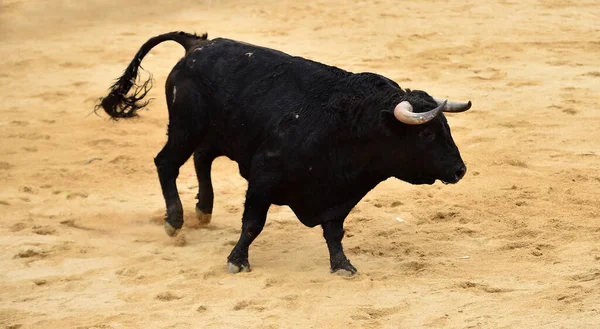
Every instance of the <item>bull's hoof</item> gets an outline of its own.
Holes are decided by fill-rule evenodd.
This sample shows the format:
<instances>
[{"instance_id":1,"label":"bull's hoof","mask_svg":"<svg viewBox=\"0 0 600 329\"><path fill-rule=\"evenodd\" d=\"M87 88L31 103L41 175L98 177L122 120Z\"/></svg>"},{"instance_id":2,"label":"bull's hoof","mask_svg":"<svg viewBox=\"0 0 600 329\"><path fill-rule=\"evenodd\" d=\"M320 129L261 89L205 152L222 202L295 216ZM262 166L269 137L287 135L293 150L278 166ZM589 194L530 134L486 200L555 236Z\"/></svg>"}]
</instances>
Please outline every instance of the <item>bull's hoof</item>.
<instances>
[{"instance_id":1,"label":"bull's hoof","mask_svg":"<svg viewBox=\"0 0 600 329\"><path fill-rule=\"evenodd\" d=\"M181 229L177 229L172 226L166 221L164 223L164 227L166 234L170 237L175 237L178 233L180 230Z\"/></svg>"},{"instance_id":2,"label":"bull's hoof","mask_svg":"<svg viewBox=\"0 0 600 329\"><path fill-rule=\"evenodd\" d=\"M198 223L200 226L204 226L210 224L212 218L212 214L204 212L197 207L196 206L195 210L198 221Z\"/></svg>"},{"instance_id":3,"label":"bull's hoof","mask_svg":"<svg viewBox=\"0 0 600 329\"><path fill-rule=\"evenodd\" d=\"M337 275L339 275L345 277L350 277L354 276L357 272L356 270L353 272L349 270L343 269L339 269L333 272L333 273Z\"/></svg>"},{"instance_id":4,"label":"bull's hoof","mask_svg":"<svg viewBox=\"0 0 600 329\"><path fill-rule=\"evenodd\" d=\"M242 272L249 272L251 271L250 267L248 263L239 265L234 264L230 262L228 262L228 271L231 273L236 274Z\"/></svg>"},{"instance_id":5,"label":"bull's hoof","mask_svg":"<svg viewBox=\"0 0 600 329\"><path fill-rule=\"evenodd\" d=\"M332 266L331 270L331 274L332 273L346 277L350 277L354 275L358 272L356 268L347 260L346 259L343 263L336 266Z\"/></svg>"}]
</instances>

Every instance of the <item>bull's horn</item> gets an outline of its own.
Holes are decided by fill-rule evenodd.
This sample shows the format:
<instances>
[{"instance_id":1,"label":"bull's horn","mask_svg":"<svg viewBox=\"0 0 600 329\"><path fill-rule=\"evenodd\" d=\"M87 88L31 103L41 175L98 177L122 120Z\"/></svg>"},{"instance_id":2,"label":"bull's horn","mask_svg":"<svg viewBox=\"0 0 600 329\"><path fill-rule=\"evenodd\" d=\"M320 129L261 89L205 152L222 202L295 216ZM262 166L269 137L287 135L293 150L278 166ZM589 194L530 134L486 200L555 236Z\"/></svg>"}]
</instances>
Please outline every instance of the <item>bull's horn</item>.
<instances>
[{"instance_id":1,"label":"bull's horn","mask_svg":"<svg viewBox=\"0 0 600 329\"><path fill-rule=\"evenodd\" d=\"M448 101L442 112L462 112L466 111L470 109L472 104L470 100L466 103L460 102ZM446 100L444 100L439 98L433 97L436 102L439 105Z\"/></svg>"},{"instance_id":2,"label":"bull's horn","mask_svg":"<svg viewBox=\"0 0 600 329\"><path fill-rule=\"evenodd\" d=\"M427 112L421 113L414 113L412 105L407 101L402 101L396 106L394 110L394 114L397 120L406 124L413 125L418 125L423 124L431 120L437 116L446 105L447 101L444 101L437 107Z\"/></svg>"}]
</instances>

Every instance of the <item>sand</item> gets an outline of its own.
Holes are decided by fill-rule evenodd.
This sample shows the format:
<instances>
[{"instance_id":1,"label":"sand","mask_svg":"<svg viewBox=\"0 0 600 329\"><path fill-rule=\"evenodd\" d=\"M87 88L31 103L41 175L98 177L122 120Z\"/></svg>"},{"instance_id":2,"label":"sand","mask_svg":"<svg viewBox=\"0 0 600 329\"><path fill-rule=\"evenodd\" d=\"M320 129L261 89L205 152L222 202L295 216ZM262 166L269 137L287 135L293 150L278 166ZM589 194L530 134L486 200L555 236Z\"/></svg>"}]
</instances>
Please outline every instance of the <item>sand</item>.
<instances>
[{"instance_id":1,"label":"sand","mask_svg":"<svg viewBox=\"0 0 600 329\"><path fill-rule=\"evenodd\" d=\"M0 323L1 328L594 328L600 324L600 100L600 48L599 7L596 1L382 1L130 1L4 0L0 6ZM161 224L164 207L153 159L166 140L167 116L163 88L166 76L184 51L175 42L156 46L142 65L155 76L154 101L136 120L113 122L104 114L93 115L93 106L149 37L176 29L231 38L278 49L357 72L372 71L392 78L404 88L423 89L436 96L474 103L469 113L448 115L454 138L470 171L458 185L415 186L393 179L383 182L357 205L346 221L347 233L344 242L347 254L360 273L352 279L330 274L327 249L320 228L305 228L287 207L271 207L265 230L249 250L253 272L234 275L227 272L226 259L239 234L246 184L232 161L218 158L213 167L216 200L212 224L201 228L194 220L196 181L190 161L183 167L178 181L188 220L178 240L166 237Z\"/></svg>"}]
</instances>

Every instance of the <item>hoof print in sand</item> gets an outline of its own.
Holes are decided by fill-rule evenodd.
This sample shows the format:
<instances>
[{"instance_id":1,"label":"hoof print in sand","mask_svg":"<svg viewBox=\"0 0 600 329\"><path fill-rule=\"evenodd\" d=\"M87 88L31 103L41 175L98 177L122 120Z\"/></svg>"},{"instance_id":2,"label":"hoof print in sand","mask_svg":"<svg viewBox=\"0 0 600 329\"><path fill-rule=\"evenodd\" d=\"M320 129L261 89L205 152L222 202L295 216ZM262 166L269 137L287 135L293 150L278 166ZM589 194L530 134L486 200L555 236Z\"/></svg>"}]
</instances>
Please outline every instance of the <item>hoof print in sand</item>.
<instances>
[{"instance_id":1,"label":"hoof print in sand","mask_svg":"<svg viewBox=\"0 0 600 329\"><path fill-rule=\"evenodd\" d=\"M162 301L169 301L182 299L184 297L175 294L171 292L163 292L156 295L155 299Z\"/></svg>"}]
</instances>

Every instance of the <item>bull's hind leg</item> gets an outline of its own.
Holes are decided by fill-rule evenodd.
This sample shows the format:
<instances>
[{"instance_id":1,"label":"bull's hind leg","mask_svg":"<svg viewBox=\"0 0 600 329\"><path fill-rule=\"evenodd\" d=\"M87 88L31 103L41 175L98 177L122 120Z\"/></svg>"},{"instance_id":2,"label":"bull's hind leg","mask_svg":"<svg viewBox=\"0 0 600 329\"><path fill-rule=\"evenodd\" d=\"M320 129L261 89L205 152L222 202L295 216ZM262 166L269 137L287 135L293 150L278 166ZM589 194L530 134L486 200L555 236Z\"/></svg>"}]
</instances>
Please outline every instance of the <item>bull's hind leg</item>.
<instances>
[{"instance_id":1,"label":"bull's hind leg","mask_svg":"<svg viewBox=\"0 0 600 329\"><path fill-rule=\"evenodd\" d=\"M157 169L160 183L167 210L164 224L166 233L170 236L174 236L180 230L184 223L182 203L179 197L176 181L179 174L179 169L192 154L194 149L193 139L173 131L169 135L167 143L154 159Z\"/></svg>"},{"instance_id":2,"label":"bull's hind leg","mask_svg":"<svg viewBox=\"0 0 600 329\"><path fill-rule=\"evenodd\" d=\"M198 192L197 197L198 201L195 208L196 215L200 225L205 225L210 223L212 215L214 198L214 194L211 177L211 166L213 161L216 157L215 153L200 148L195 151L194 156L194 164L199 186L198 187Z\"/></svg>"},{"instance_id":3,"label":"bull's hind leg","mask_svg":"<svg viewBox=\"0 0 600 329\"><path fill-rule=\"evenodd\" d=\"M177 189L176 180L179 174L179 169L190 157L199 144L204 134L206 123L202 114L205 109L200 95L191 91L195 88L191 82L182 81L174 87L170 79L167 84L167 99L169 110L168 140L163 149L159 152L154 161L156 165L164 199L166 203L165 231L169 236L173 236L180 230L184 223L182 206Z\"/></svg>"}]
</instances>

